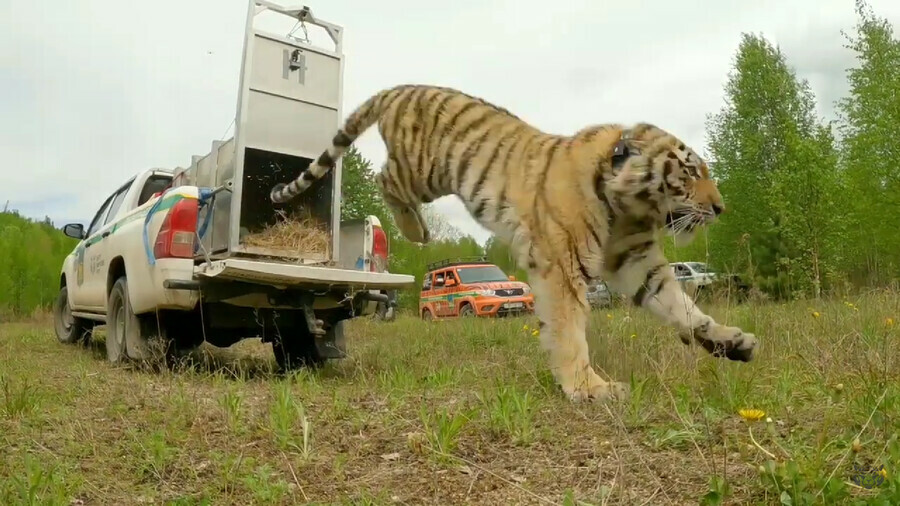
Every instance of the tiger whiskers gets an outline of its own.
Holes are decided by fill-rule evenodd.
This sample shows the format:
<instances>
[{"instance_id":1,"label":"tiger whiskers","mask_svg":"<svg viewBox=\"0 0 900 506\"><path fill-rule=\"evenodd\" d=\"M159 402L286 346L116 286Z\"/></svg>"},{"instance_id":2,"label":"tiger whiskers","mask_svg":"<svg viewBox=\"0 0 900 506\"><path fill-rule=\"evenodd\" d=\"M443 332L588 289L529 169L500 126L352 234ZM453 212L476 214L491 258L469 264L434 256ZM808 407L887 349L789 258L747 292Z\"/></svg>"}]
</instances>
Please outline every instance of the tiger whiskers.
<instances>
[{"instance_id":1,"label":"tiger whiskers","mask_svg":"<svg viewBox=\"0 0 900 506\"><path fill-rule=\"evenodd\" d=\"M693 213L689 213L681 216L675 219L669 224L667 228L673 233L677 234L683 232L689 228L693 224L695 215Z\"/></svg>"}]
</instances>

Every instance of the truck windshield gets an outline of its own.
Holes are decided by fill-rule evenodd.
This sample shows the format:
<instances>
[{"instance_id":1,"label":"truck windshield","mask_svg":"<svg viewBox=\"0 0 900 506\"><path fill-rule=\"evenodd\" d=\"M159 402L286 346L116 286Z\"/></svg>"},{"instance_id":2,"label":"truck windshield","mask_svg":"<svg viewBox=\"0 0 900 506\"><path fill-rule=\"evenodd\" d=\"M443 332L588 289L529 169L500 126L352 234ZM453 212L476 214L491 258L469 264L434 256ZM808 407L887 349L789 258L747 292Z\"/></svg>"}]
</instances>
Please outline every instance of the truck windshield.
<instances>
[{"instance_id":1,"label":"truck windshield","mask_svg":"<svg viewBox=\"0 0 900 506\"><path fill-rule=\"evenodd\" d=\"M699 273L707 273L708 271L706 265L702 263L689 263L690 267L694 270Z\"/></svg>"},{"instance_id":2,"label":"truck windshield","mask_svg":"<svg viewBox=\"0 0 900 506\"><path fill-rule=\"evenodd\" d=\"M458 269L459 276L462 283L494 282L499 281L508 281L508 276L500 269L496 266L473 267L467 267Z\"/></svg>"}]
</instances>

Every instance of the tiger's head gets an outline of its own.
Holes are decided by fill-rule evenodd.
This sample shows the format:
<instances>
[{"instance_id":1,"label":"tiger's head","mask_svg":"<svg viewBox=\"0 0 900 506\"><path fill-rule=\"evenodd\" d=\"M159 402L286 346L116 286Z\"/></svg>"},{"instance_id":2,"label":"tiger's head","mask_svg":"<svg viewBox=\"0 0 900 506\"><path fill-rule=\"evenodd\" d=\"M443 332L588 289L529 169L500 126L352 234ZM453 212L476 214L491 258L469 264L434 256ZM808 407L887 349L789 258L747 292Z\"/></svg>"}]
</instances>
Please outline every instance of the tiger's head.
<instances>
[{"instance_id":1,"label":"tiger's head","mask_svg":"<svg viewBox=\"0 0 900 506\"><path fill-rule=\"evenodd\" d=\"M676 137L653 125L641 123L628 130L624 130L620 139L613 148L612 165L616 174L612 182L620 203L630 215L641 214L653 219L656 224L662 227L680 243L690 242L698 228L712 223L725 209L725 204L714 180L710 178L708 165L695 152Z\"/></svg>"}]
</instances>

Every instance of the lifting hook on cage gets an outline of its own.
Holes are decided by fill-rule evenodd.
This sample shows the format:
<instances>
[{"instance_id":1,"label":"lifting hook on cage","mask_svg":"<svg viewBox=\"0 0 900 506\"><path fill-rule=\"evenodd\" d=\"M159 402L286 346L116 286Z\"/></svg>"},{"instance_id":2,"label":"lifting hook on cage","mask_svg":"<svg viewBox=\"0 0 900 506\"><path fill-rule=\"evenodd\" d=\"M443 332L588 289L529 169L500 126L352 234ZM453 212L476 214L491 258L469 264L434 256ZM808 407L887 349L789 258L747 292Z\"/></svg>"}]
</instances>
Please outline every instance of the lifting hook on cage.
<instances>
[{"instance_id":1,"label":"lifting hook on cage","mask_svg":"<svg viewBox=\"0 0 900 506\"><path fill-rule=\"evenodd\" d=\"M297 22L288 34L287 36L310 45L310 41L306 24L307 21L316 22L308 6L303 6L302 8L296 11L289 12L298 20ZM303 30L303 38L296 37L294 34L298 26ZM297 53L296 49L294 53Z\"/></svg>"}]
</instances>

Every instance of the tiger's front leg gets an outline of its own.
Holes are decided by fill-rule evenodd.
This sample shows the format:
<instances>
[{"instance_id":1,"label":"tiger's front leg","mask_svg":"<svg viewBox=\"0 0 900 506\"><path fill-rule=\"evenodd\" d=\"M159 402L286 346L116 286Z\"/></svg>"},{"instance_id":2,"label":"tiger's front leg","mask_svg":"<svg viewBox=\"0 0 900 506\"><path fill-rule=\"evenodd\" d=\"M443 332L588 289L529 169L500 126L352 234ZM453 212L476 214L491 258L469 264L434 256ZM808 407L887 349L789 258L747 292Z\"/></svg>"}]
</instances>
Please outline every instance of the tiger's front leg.
<instances>
[{"instance_id":1,"label":"tiger's front leg","mask_svg":"<svg viewBox=\"0 0 900 506\"><path fill-rule=\"evenodd\" d=\"M540 337L543 348L549 352L549 365L556 381L571 401L603 401L629 398L629 389L626 383L604 381L594 370L591 365L585 333L589 309L585 296L585 286L572 286L558 268L554 268L543 274L532 272L529 277L535 296L535 312L541 323Z\"/></svg>"},{"instance_id":2,"label":"tiger's front leg","mask_svg":"<svg viewBox=\"0 0 900 506\"><path fill-rule=\"evenodd\" d=\"M739 328L727 326L717 323L713 318L703 313L689 295L685 293L675 278L673 271L658 246L655 244L648 250L627 256L618 271L606 273L607 285L612 290L631 297L635 305L645 308L677 329L682 342L687 345L693 340L714 356L737 361L748 362L752 359L758 343L755 335L743 331Z\"/></svg>"}]
</instances>

